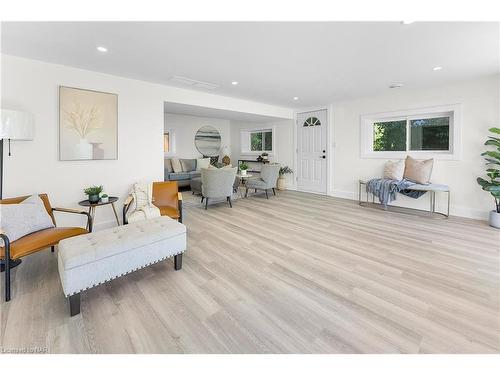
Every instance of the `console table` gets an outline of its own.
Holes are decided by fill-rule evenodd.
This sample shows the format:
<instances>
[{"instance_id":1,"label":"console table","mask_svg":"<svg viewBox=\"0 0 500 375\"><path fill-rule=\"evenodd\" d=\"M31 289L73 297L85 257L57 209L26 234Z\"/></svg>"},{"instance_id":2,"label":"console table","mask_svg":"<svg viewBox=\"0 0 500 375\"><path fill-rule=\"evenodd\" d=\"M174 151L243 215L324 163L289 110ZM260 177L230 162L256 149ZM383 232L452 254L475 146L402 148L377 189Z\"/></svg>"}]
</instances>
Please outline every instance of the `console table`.
<instances>
[{"instance_id":1,"label":"console table","mask_svg":"<svg viewBox=\"0 0 500 375\"><path fill-rule=\"evenodd\" d=\"M240 167L239 169L240 164L244 162L249 164L252 163L261 164L265 164L269 163L269 160L264 160L260 161L253 159L255 160L243 159L238 159L238 171L240 171ZM260 170L250 169L248 169L249 172L256 173L260 173Z\"/></svg>"}]
</instances>

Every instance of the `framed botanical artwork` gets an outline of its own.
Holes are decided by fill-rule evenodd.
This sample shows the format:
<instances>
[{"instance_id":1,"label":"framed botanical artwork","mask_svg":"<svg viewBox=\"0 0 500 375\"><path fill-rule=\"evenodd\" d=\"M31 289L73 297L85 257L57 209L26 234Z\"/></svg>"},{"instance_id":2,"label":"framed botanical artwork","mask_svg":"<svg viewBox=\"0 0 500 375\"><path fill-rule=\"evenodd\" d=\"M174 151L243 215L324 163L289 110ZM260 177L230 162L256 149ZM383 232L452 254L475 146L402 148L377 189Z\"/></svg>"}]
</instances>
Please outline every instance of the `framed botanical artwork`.
<instances>
[{"instance_id":1,"label":"framed botanical artwork","mask_svg":"<svg viewBox=\"0 0 500 375\"><path fill-rule=\"evenodd\" d=\"M59 160L95 160L118 159L118 96L115 94L69 87L59 86Z\"/></svg>"}]
</instances>

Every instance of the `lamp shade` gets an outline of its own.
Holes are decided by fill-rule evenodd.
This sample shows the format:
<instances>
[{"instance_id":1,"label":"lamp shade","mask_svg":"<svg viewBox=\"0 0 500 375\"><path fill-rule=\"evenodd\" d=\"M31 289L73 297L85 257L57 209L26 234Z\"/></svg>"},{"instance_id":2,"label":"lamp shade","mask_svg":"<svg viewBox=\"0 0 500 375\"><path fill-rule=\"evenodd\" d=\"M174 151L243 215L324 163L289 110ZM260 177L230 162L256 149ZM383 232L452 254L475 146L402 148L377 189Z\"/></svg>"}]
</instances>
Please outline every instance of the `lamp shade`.
<instances>
[{"instance_id":1,"label":"lamp shade","mask_svg":"<svg viewBox=\"0 0 500 375\"><path fill-rule=\"evenodd\" d=\"M0 135L0 139L23 140L32 140L34 137L34 118L32 114L25 112L14 110L1 109Z\"/></svg>"}]
</instances>

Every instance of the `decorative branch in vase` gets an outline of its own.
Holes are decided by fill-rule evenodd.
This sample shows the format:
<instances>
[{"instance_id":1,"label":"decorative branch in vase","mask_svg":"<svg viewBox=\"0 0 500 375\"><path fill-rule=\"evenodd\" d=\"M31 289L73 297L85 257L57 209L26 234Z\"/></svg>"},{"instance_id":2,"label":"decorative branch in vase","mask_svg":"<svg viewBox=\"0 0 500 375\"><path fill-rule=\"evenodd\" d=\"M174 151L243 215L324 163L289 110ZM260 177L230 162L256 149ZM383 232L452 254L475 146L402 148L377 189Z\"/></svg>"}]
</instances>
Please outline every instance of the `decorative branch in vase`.
<instances>
[{"instance_id":1,"label":"decorative branch in vase","mask_svg":"<svg viewBox=\"0 0 500 375\"><path fill-rule=\"evenodd\" d=\"M77 146L77 157L82 159L91 158L92 154L92 145L88 142L87 137L90 133L102 129L102 122L100 118L100 112L98 106L92 106L88 108L83 107L79 102L75 102L72 111L64 111L67 121L67 128L75 131L80 136L80 142Z\"/></svg>"}]
</instances>

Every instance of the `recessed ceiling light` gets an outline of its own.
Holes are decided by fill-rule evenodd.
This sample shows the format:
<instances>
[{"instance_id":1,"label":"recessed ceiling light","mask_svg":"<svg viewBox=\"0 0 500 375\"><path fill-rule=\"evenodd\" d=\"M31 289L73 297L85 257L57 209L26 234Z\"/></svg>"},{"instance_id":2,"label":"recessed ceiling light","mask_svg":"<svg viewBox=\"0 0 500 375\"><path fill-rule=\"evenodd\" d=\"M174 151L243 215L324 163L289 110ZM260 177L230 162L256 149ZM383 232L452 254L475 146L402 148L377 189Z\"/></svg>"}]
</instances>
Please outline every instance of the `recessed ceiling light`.
<instances>
[{"instance_id":1,"label":"recessed ceiling light","mask_svg":"<svg viewBox=\"0 0 500 375\"><path fill-rule=\"evenodd\" d=\"M300 98L298 97L293 97L293 100L296 101Z\"/></svg>"},{"instance_id":2,"label":"recessed ceiling light","mask_svg":"<svg viewBox=\"0 0 500 375\"><path fill-rule=\"evenodd\" d=\"M441 66L437 66L433 68L433 71L437 71L442 70L442 67Z\"/></svg>"},{"instance_id":3,"label":"recessed ceiling light","mask_svg":"<svg viewBox=\"0 0 500 375\"><path fill-rule=\"evenodd\" d=\"M395 88L400 88L404 86L402 83L398 83L396 84L392 84L388 87L392 89Z\"/></svg>"},{"instance_id":4,"label":"recessed ceiling light","mask_svg":"<svg viewBox=\"0 0 500 375\"><path fill-rule=\"evenodd\" d=\"M108 49L106 47L102 46L98 46L97 49L98 51L104 53L108 51Z\"/></svg>"},{"instance_id":5,"label":"recessed ceiling light","mask_svg":"<svg viewBox=\"0 0 500 375\"><path fill-rule=\"evenodd\" d=\"M400 22L402 23L400 24L407 25L414 23L415 21L408 20L404 20Z\"/></svg>"},{"instance_id":6,"label":"recessed ceiling light","mask_svg":"<svg viewBox=\"0 0 500 375\"><path fill-rule=\"evenodd\" d=\"M233 85L237 85L240 83L237 81L232 81L231 84Z\"/></svg>"}]
</instances>

